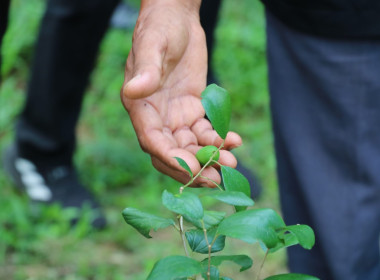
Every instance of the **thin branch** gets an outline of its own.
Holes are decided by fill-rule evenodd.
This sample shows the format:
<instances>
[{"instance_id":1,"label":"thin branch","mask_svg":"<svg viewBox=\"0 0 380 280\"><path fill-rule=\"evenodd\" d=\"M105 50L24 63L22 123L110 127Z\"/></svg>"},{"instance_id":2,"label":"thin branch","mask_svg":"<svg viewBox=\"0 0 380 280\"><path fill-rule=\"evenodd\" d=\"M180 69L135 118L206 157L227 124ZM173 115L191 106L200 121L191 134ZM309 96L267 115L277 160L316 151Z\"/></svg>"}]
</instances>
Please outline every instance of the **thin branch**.
<instances>
[{"instance_id":1,"label":"thin branch","mask_svg":"<svg viewBox=\"0 0 380 280\"><path fill-rule=\"evenodd\" d=\"M211 182L216 185L216 186L219 190L224 191L224 189L220 186L222 185L220 185L215 181L207 177L200 175L200 179L201 178L205 179Z\"/></svg>"},{"instance_id":2,"label":"thin branch","mask_svg":"<svg viewBox=\"0 0 380 280\"><path fill-rule=\"evenodd\" d=\"M259 270L257 276L256 280L259 280L260 275L266 259L269 252L269 249L267 249L264 257Z\"/></svg>"},{"instance_id":3,"label":"thin branch","mask_svg":"<svg viewBox=\"0 0 380 280\"><path fill-rule=\"evenodd\" d=\"M199 177L206 178L215 184L222 190L220 186L214 181L208 178L201 175L204 169L212 162L214 157L219 150L223 148L224 144L224 139L222 143L220 146L212 155L208 162L202 167L198 173L189 180L189 182L184 185L180 187L179 192L181 194L183 193L184 189L190 185ZM179 226L179 230L181 237L186 256L188 257L189 255L185 238L183 223L183 216L179 214L178 220ZM207 231L205 228L203 220L201 220L202 222L203 229L208 247L208 270L207 274L208 280L210 280L211 255L211 246L208 241L207 235Z\"/></svg>"},{"instance_id":4,"label":"thin branch","mask_svg":"<svg viewBox=\"0 0 380 280\"><path fill-rule=\"evenodd\" d=\"M190 185L199 177L200 177L205 168L213 161L213 159L217 152L218 152L223 148L225 140L224 139L222 143L217 150L215 150L209 160L200 170L190 181L181 187L182 188L183 188L182 190Z\"/></svg>"},{"instance_id":5,"label":"thin branch","mask_svg":"<svg viewBox=\"0 0 380 280\"><path fill-rule=\"evenodd\" d=\"M207 275L207 279L210 280L211 272L211 253L212 245L209 243L207 233L207 228L206 230L205 225L203 219L201 221L204 234L207 246L208 246L208 266Z\"/></svg>"},{"instance_id":6,"label":"thin branch","mask_svg":"<svg viewBox=\"0 0 380 280\"><path fill-rule=\"evenodd\" d=\"M189 255L186 242L185 237L183 223L183 217L181 214L178 219L179 225L179 230L181 237L185 253L188 258L189 256Z\"/></svg>"},{"instance_id":7,"label":"thin branch","mask_svg":"<svg viewBox=\"0 0 380 280\"><path fill-rule=\"evenodd\" d=\"M219 165L221 168L223 165L217 161L213 160L212 161L213 163Z\"/></svg>"}]
</instances>

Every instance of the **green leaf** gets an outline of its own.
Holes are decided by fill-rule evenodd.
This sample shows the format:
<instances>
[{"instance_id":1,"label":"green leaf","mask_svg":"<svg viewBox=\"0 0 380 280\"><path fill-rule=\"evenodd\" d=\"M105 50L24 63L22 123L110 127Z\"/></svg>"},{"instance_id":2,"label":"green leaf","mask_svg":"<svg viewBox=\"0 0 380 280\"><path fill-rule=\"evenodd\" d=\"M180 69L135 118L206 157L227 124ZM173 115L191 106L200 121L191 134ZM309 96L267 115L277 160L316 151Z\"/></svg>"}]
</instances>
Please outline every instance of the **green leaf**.
<instances>
[{"instance_id":1,"label":"green leaf","mask_svg":"<svg viewBox=\"0 0 380 280\"><path fill-rule=\"evenodd\" d=\"M284 229L289 232L293 234L297 239L299 244L304 248L309 250L314 246L315 242L315 237L314 232L311 227L310 227L306 225L294 225L290 226L286 226Z\"/></svg>"},{"instance_id":2,"label":"green leaf","mask_svg":"<svg viewBox=\"0 0 380 280\"><path fill-rule=\"evenodd\" d=\"M201 101L204 108L207 116L216 132L218 133L221 138L225 139L229 130L229 126L231 115L231 102L229 93L224 89L214 84L210 84L201 94L202 99Z\"/></svg>"},{"instance_id":3,"label":"green leaf","mask_svg":"<svg viewBox=\"0 0 380 280\"><path fill-rule=\"evenodd\" d=\"M199 220L203 218L204 213L202 204L197 195L187 192L181 193L183 194L174 195L166 190L163 191L162 198L162 202L165 207L170 210L174 212L187 217L191 220Z\"/></svg>"},{"instance_id":4,"label":"green leaf","mask_svg":"<svg viewBox=\"0 0 380 280\"><path fill-rule=\"evenodd\" d=\"M277 230L285 227L285 224L281 217L272 209L252 209L236 213L224 219L219 225L217 230L217 234L221 234L230 237L239 239L249 243L261 242L268 248L274 248L282 240L278 237Z\"/></svg>"},{"instance_id":5,"label":"green leaf","mask_svg":"<svg viewBox=\"0 0 380 280\"><path fill-rule=\"evenodd\" d=\"M125 221L134 228L147 238L151 238L149 233L152 228L155 232L160 228L164 228L171 225L175 226L175 222L171 219L164 218L153 215L139 210L134 208L125 208L122 212Z\"/></svg>"},{"instance_id":6,"label":"green leaf","mask_svg":"<svg viewBox=\"0 0 380 280\"><path fill-rule=\"evenodd\" d=\"M214 191L205 195L210 196L218 200L231 205L240 206L252 206L254 205L254 201L249 197L243 193L242 192L234 191Z\"/></svg>"},{"instance_id":7,"label":"green leaf","mask_svg":"<svg viewBox=\"0 0 380 280\"><path fill-rule=\"evenodd\" d=\"M199 229L194 229L196 230L191 230L186 232L185 234L190 247L193 252L197 252L203 254L208 254L208 245L205 238L203 230ZM218 252L224 249L225 243L225 236L221 235L219 235L216 239L214 243L211 248L211 253ZM207 235L208 243L211 244L215 237L216 233L216 229L212 229L208 231L207 230Z\"/></svg>"},{"instance_id":8,"label":"green leaf","mask_svg":"<svg viewBox=\"0 0 380 280\"><path fill-rule=\"evenodd\" d=\"M223 256L215 256L211 257L211 265L217 266L217 267L221 265L222 262L226 261L230 261L235 263L240 266L241 266L240 271L244 271L250 268L253 264L253 260L249 257L246 255L227 255ZM208 260L207 258L201 261L202 266L207 266L208 264Z\"/></svg>"},{"instance_id":9,"label":"green leaf","mask_svg":"<svg viewBox=\"0 0 380 280\"><path fill-rule=\"evenodd\" d=\"M223 184L226 191L238 191L244 193L246 196L251 197L251 191L250 186L248 180L244 177L245 176L235 169L227 166L222 166L221 169L222 176L223 180ZM246 207L237 206L235 211L241 211L246 209Z\"/></svg>"},{"instance_id":10,"label":"green leaf","mask_svg":"<svg viewBox=\"0 0 380 280\"><path fill-rule=\"evenodd\" d=\"M219 280L219 271L217 267L213 266L211 266L210 269L210 280ZM207 265L206 267L202 268L204 269L202 273L202 276L204 279L208 279L207 275L208 267Z\"/></svg>"},{"instance_id":11,"label":"green leaf","mask_svg":"<svg viewBox=\"0 0 380 280\"><path fill-rule=\"evenodd\" d=\"M190 168L186 162L182 159L178 157L175 157L175 158L180 165L182 167L188 172L191 178L193 177L193 174Z\"/></svg>"},{"instance_id":12,"label":"green leaf","mask_svg":"<svg viewBox=\"0 0 380 280\"><path fill-rule=\"evenodd\" d=\"M313 276L301 274L290 273L288 274L282 274L268 277L263 280L318 280L320 279Z\"/></svg>"},{"instance_id":13,"label":"green leaf","mask_svg":"<svg viewBox=\"0 0 380 280\"><path fill-rule=\"evenodd\" d=\"M296 236L291 233L285 234L285 230L281 230L281 233L278 233L279 239L280 237L280 242L274 247L270 249L269 249L268 253L273 253L281 249L295 245L296 245L299 243L296 237Z\"/></svg>"},{"instance_id":14,"label":"green leaf","mask_svg":"<svg viewBox=\"0 0 380 280\"><path fill-rule=\"evenodd\" d=\"M220 278L220 280L234 280L231 278L227 277L224 277Z\"/></svg>"},{"instance_id":15,"label":"green leaf","mask_svg":"<svg viewBox=\"0 0 380 280\"><path fill-rule=\"evenodd\" d=\"M198 274L202 272L202 268L201 264L197 261L188 257L182 256L169 256L157 262L154 266L147 279L148 280L174 280L178 278L189 277Z\"/></svg>"},{"instance_id":16,"label":"green leaf","mask_svg":"<svg viewBox=\"0 0 380 280\"><path fill-rule=\"evenodd\" d=\"M204 210L204 216L203 218L204 226L207 230L208 229L217 225L223 220L226 214L225 212L211 211L206 210L205 212ZM185 216L184 217L185 219L191 221L197 228L202 229L203 229L203 227L201 221L202 220L198 220L192 221Z\"/></svg>"},{"instance_id":17,"label":"green leaf","mask_svg":"<svg viewBox=\"0 0 380 280\"><path fill-rule=\"evenodd\" d=\"M280 242L274 247L269 250L269 253L273 253L283 248L299 244L306 249L310 249L314 246L315 240L314 232L309 226L305 225L295 225L291 226L287 226L278 230L277 231L278 237L280 238Z\"/></svg>"}]
</instances>

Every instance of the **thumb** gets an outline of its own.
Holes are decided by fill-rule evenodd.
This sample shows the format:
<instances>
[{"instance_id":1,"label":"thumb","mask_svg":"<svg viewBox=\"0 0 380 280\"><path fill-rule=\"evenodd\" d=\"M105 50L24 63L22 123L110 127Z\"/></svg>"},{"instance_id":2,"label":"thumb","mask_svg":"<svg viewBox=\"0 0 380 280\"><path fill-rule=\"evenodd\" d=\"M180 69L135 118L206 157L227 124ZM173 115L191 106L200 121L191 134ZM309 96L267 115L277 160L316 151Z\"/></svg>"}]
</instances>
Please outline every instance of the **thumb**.
<instances>
[{"instance_id":1,"label":"thumb","mask_svg":"<svg viewBox=\"0 0 380 280\"><path fill-rule=\"evenodd\" d=\"M150 39L145 36L145 38L139 38L139 40L134 43L127 64L125 76L125 82L123 86L123 95L128 98L134 99L143 98L151 95L156 91L157 91L161 84L162 72L162 59L164 56L164 52L165 48L162 48L158 42L153 40L153 35ZM126 77L132 77L129 79Z\"/></svg>"}]
</instances>

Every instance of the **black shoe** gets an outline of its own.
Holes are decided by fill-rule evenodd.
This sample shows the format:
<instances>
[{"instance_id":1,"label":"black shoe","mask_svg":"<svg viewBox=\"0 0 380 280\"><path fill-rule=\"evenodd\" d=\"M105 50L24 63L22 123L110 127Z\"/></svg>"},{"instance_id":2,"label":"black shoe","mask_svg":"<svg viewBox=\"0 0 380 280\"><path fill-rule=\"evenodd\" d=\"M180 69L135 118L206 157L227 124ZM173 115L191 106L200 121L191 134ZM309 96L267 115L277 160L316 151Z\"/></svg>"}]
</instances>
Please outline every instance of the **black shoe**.
<instances>
[{"instance_id":1,"label":"black shoe","mask_svg":"<svg viewBox=\"0 0 380 280\"><path fill-rule=\"evenodd\" d=\"M27 194L29 198L33 201L45 203L58 203L64 208L72 207L81 209L85 206L92 210L96 216L91 223L94 228L100 229L106 227L106 221L100 210L99 206L92 196L79 181L74 167L70 166L58 166L46 168L41 168L36 164L29 160L19 157L15 146L11 146L4 152L3 159L4 170L18 188ZM79 220L76 218L71 220L73 225Z\"/></svg>"}]
</instances>

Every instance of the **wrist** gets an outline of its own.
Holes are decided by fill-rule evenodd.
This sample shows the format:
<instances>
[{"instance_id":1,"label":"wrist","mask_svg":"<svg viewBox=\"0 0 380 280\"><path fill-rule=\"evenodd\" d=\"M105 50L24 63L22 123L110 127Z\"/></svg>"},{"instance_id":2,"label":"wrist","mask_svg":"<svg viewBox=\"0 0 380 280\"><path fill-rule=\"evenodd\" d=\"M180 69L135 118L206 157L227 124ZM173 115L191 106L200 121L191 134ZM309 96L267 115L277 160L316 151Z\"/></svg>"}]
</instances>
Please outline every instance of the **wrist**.
<instances>
[{"instance_id":1,"label":"wrist","mask_svg":"<svg viewBox=\"0 0 380 280\"><path fill-rule=\"evenodd\" d=\"M164 5L175 6L179 6L189 11L190 12L194 12L198 14L199 14L199 11L202 0L141 0L141 10L153 6L160 6Z\"/></svg>"}]
</instances>

